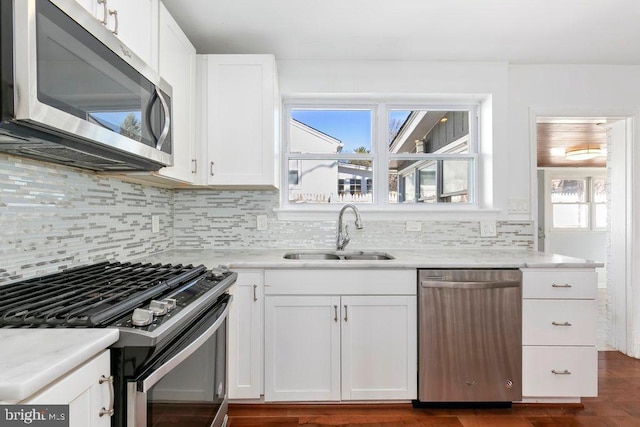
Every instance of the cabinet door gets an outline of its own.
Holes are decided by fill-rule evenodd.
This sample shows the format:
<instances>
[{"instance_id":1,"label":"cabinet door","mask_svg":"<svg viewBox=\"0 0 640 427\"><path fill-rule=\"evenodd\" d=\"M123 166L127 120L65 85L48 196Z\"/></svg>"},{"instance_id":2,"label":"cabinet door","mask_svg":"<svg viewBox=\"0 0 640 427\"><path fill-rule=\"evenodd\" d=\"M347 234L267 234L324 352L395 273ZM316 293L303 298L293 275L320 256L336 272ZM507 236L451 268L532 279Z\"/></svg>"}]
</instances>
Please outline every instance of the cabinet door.
<instances>
[{"instance_id":1,"label":"cabinet door","mask_svg":"<svg viewBox=\"0 0 640 427\"><path fill-rule=\"evenodd\" d=\"M110 427L112 418L108 415L100 416L100 410L110 406L109 384L105 382L100 385L99 380L101 376L108 377L110 373L109 351L107 350L96 357L32 396L21 403L26 404L69 404L69 413L70 427Z\"/></svg>"},{"instance_id":2,"label":"cabinet door","mask_svg":"<svg viewBox=\"0 0 640 427\"><path fill-rule=\"evenodd\" d=\"M196 50L176 22L162 4L160 10L159 72L162 78L170 84L173 90L172 97L173 143L174 166L160 169L158 173L164 176L192 184L195 180L196 167L195 156L195 112Z\"/></svg>"},{"instance_id":3,"label":"cabinet door","mask_svg":"<svg viewBox=\"0 0 640 427\"><path fill-rule=\"evenodd\" d=\"M417 341L416 298L409 296L351 296L341 298L342 320L342 400L383 399L415 399L417 388Z\"/></svg>"},{"instance_id":4,"label":"cabinet door","mask_svg":"<svg viewBox=\"0 0 640 427\"><path fill-rule=\"evenodd\" d=\"M236 185L277 187L277 137L276 133L277 115L277 92L275 62L273 55L206 55L207 103L205 121L208 158L207 171L207 185Z\"/></svg>"},{"instance_id":5,"label":"cabinet door","mask_svg":"<svg viewBox=\"0 0 640 427\"><path fill-rule=\"evenodd\" d=\"M265 401L301 401L320 400L325 401L340 400L340 298L336 296L270 296L265 298Z\"/></svg>"},{"instance_id":6,"label":"cabinet door","mask_svg":"<svg viewBox=\"0 0 640 427\"><path fill-rule=\"evenodd\" d=\"M107 26L111 31L115 31L117 26L117 32L116 36L152 68L158 71L158 22L159 4L158 0L107 0L107 6L110 12L117 11L117 15L112 13L108 17Z\"/></svg>"},{"instance_id":7,"label":"cabinet door","mask_svg":"<svg viewBox=\"0 0 640 427\"><path fill-rule=\"evenodd\" d=\"M229 399L253 398L257 399L261 396L262 362L262 321L263 271L238 271L238 278L230 292L233 296L229 314Z\"/></svg>"}]
</instances>

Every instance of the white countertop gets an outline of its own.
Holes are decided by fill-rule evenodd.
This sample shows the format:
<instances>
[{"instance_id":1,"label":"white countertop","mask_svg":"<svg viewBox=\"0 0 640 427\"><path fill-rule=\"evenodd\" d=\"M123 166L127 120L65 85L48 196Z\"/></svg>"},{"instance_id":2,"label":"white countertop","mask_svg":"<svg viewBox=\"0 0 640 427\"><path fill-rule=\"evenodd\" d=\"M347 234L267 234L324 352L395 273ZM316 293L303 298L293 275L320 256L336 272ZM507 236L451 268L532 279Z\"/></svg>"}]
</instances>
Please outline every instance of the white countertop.
<instances>
[{"instance_id":1,"label":"white countertop","mask_svg":"<svg viewBox=\"0 0 640 427\"><path fill-rule=\"evenodd\" d=\"M0 403L14 403L23 400L102 351L118 340L120 332L116 329L0 329L0 388Z\"/></svg>"},{"instance_id":2,"label":"white countertop","mask_svg":"<svg viewBox=\"0 0 640 427\"><path fill-rule=\"evenodd\" d=\"M563 268L604 267L603 263L560 255L544 253L530 250L498 250L479 248L477 249L408 249L370 250L377 252L385 252L393 256L394 260L348 260L291 260L283 259L283 255L288 252L305 252L305 250L287 249L267 249L261 250L243 249L215 250L171 250L142 258L138 261L149 262L192 264L197 265L202 264L211 269L221 264L233 269L254 268L258 269L339 268L365 269L374 268L541 268ZM358 248L349 248L348 251L366 250Z\"/></svg>"}]
</instances>

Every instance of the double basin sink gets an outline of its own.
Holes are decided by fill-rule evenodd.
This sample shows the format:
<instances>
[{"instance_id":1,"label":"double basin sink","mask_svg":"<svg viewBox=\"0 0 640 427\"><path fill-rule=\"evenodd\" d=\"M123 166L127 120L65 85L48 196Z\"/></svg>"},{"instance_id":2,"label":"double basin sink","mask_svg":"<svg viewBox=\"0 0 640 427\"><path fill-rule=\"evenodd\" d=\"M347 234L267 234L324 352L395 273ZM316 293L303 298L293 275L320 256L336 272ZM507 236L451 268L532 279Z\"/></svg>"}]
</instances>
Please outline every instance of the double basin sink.
<instances>
[{"instance_id":1,"label":"double basin sink","mask_svg":"<svg viewBox=\"0 0 640 427\"><path fill-rule=\"evenodd\" d=\"M344 261L353 260L391 260L395 258L387 253L379 252L349 251L315 251L311 252L306 251L302 252L292 252L286 253L283 257L284 259L295 260L346 260Z\"/></svg>"}]
</instances>

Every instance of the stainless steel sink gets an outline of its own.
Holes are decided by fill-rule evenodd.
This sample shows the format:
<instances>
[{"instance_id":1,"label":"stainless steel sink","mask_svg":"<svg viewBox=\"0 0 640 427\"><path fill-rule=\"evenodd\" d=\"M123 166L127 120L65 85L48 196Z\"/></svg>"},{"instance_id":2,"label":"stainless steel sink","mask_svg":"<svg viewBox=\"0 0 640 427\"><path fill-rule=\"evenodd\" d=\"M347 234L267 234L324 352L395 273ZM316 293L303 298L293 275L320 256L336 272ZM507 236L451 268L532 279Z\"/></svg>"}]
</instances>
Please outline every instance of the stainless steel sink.
<instances>
[{"instance_id":1,"label":"stainless steel sink","mask_svg":"<svg viewBox=\"0 0 640 427\"><path fill-rule=\"evenodd\" d=\"M387 253L379 252L374 252L352 251L347 252L335 251L327 251L325 252L292 252L286 253L283 257L284 259L297 260L374 260L391 260L395 258Z\"/></svg>"},{"instance_id":2,"label":"stainless steel sink","mask_svg":"<svg viewBox=\"0 0 640 427\"><path fill-rule=\"evenodd\" d=\"M345 254L343 257L346 260L391 260L395 258L387 253L375 252L362 252L358 253Z\"/></svg>"},{"instance_id":3,"label":"stainless steel sink","mask_svg":"<svg viewBox=\"0 0 640 427\"><path fill-rule=\"evenodd\" d=\"M297 260L338 260L342 259L338 255L331 253L322 253L300 252L290 252L292 253L287 253L282 257L286 259Z\"/></svg>"}]
</instances>

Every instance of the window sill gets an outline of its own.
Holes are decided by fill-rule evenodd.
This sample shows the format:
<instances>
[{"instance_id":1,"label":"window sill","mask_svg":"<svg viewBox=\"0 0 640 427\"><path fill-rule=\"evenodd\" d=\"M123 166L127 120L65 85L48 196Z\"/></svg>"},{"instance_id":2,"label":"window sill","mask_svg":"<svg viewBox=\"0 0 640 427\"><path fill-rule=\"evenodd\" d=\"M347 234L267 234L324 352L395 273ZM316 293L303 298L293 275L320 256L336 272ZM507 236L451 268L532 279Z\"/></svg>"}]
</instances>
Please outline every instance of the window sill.
<instances>
[{"instance_id":1,"label":"window sill","mask_svg":"<svg viewBox=\"0 0 640 427\"><path fill-rule=\"evenodd\" d=\"M430 209L417 209L410 207L404 209L396 207L392 209L383 209L356 205L361 215L364 220L385 221L383 220L442 221L496 221L502 211L498 209L480 209L473 207L461 207L457 209L448 207L434 207ZM305 206L299 209L291 208L284 208L274 209L278 220L290 220L294 221L311 220L336 220L342 204L315 207Z\"/></svg>"}]
</instances>

